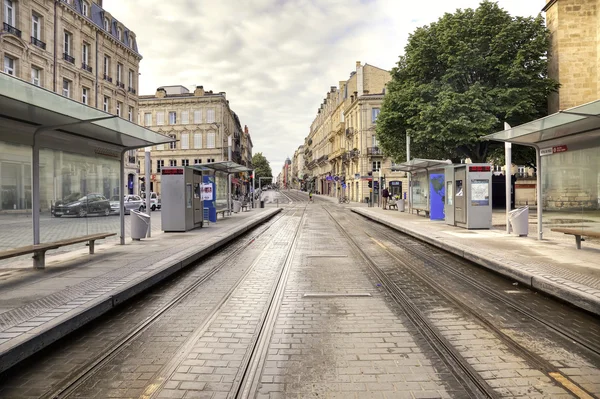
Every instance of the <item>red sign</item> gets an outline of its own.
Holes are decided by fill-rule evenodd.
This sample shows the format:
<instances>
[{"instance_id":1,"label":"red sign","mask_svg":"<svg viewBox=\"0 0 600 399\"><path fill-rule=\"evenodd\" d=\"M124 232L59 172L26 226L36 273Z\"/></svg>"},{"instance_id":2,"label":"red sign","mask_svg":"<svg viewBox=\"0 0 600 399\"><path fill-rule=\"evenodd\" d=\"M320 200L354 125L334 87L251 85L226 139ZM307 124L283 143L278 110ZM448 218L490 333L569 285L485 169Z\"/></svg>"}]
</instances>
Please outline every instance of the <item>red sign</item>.
<instances>
[{"instance_id":1,"label":"red sign","mask_svg":"<svg viewBox=\"0 0 600 399\"><path fill-rule=\"evenodd\" d=\"M491 170L491 166L470 166L469 168L469 172L490 172Z\"/></svg>"},{"instance_id":2,"label":"red sign","mask_svg":"<svg viewBox=\"0 0 600 399\"><path fill-rule=\"evenodd\" d=\"M567 145L559 145L561 146L556 146L552 148L552 152L555 153L560 153L568 151L568 149Z\"/></svg>"},{"instance_id":3,"label":"red sign","mask_svg":"<svg viewBox=\"0 0 600 399\"><path fill-rule=\"evenodd\" d=\"M184 170L182 169L162 169L161 171L162 175L182 175L184 174Z\"/></svg>"},{"instance_id":4,"label":"red sign","mask_svg":"<svg viewBox=\"0 0 600 399\"><path fill-rule=\"evenodd\" d=\"M151 180L154 180L152 181L156 180L156 174L152 174L151 176Z\"/></svg>"}]
</instances>

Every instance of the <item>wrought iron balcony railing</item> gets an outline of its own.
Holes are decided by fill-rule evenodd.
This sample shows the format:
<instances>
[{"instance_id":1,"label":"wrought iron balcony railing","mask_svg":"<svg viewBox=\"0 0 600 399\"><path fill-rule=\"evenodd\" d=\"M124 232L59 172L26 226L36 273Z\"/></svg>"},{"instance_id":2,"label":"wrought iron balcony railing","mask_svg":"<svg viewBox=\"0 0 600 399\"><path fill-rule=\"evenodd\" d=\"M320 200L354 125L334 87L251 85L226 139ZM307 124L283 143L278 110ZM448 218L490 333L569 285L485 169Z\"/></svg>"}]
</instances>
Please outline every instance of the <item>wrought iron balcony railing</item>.
<instances>
[{"instance_id":1,"label":"wrought iron balcony railing","mask_svg":"<svg viewBox=\"0 0 600 399\"><path fill-rule=\"evenodd\" d=\"M73 64L75 63L75 58L73 57L67 53L63 53L63 56L64 60Z\"/></svg>"},{"instance_id":2,"label":"wrought iron balcony railing","mask_svg":"<svg viewBox=\"0 0 600 399\"><path fill-rule=\"evenodd\" d=\"M3 25L3 31L21 38L22 34L20 30L15 27L8 24L4 22Z\"/></svg>"},{"instance_id":3,"label":"wrought iron balcony railing","mask_svg":"<svg viewBox=\"0 0 600 399\"><path fill-rule=\"evenodd\" d=\"M136 94L136 90L133 88L132 87L128 87L128 92L133 93L131 94Z\"/></svg>"},{"instance_id":4,"label":"wrought iron balcony railing","mask_svg":"<svg viewBox=\"0 0 600 399\"><path fill-rule=\"evenodd\" d=\"M379 156L383 156L383 151L378 147L368 147L367 150L367 155Z\"/></svg>"},{"instance_id":5,"label":"wrought iron balcony railing","mask_svg":"<svg viewBox=\"0 0 600 399\"><path fill-rule=\"evenodd\" d=\"M122 89L126 88L125 87L124 83L119 81L118 82L117 80L116 85Z\"/></svg>"},{"instance_id":6,"label":"wrought iron balcony railing","mask_svg":"<svg viewBox=\"0 0 600 399\"><path fill-rule=\"evenodd\" d=\"M112 77L108 76L107 74L103 74L103 79L111 83L113 82L113 81Z\"/></svg>"},{"instance_id":7,"label":"wrought iron balcony railing","mask_svg":"<svg viewBox=\"0 0 600 399\"><path fill-rule=\"evenodd\" d=\"M32 36L31 39L31 43L40 48L45 50L46 48L46 43Z\"/></svg>"},{"instance_id":8,"label":"wrought iron balcony railing","mask_svg":"<svg viewBox=\"0 0 600 399\"><path fill-rule=\"evenodd\" d=\"M91 73L93 72L93 71L92 67L85 63L82 63L82 69L83 69Z\"/></svg>"}]
</instances>

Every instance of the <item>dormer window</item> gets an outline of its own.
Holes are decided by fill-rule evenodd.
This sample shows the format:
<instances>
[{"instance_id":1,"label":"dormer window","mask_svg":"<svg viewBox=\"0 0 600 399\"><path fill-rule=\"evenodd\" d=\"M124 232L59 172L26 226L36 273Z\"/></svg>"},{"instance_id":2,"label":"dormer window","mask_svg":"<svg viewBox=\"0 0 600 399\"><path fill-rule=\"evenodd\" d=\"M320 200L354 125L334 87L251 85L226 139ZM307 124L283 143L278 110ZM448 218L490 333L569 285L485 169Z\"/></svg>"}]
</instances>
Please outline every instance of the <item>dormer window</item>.
<instances>
[{"instance_id":1,"label":"dormer window","mask_svg":"<svg viewBox=\"0 0 600 399\"><path fill-rule=\"evenodd\" d=\"M89 7L88 3L84 1L83 3L82 1L82 12L85 17L89 17Z\"/></svg>"},{"instance_id":2,"label":"dormer window","mask_svg":"<svg viewBox=\"0 0 600 399\"><path fill-rule=\"evenodd\" d=\"M110 32L110 22L108 18L105 18L104 21L104 29L109 32Z\"/></svg>"},{"instance_id":3,"label":"dormer window","mask_svg":"<svg viewBox=\"0 0 600 399\"><path fill-rule=\"evenodd\" d=\"M117 37L119 41L122 41L122 31L119 27L117 30Z\"/></svg>"}]
</instances>

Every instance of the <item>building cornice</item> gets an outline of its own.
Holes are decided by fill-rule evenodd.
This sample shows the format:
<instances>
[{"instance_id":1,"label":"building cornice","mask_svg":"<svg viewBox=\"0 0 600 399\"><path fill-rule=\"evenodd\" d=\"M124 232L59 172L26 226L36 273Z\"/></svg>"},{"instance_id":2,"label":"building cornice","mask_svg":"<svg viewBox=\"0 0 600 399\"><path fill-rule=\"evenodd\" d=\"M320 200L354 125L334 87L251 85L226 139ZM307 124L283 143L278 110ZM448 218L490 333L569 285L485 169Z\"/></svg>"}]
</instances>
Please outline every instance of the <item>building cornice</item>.
<instances>
[{"instance_id":1,"label":"building cornice","mask_svg":"<svg viewBox=\"0 0 600 399\"><path fill-rule=\"evenodd\" d=\"M558 0L549 0L547 4L543 8L541 11L543 12L547 12L552 6L558 2Z\"/></svg>"}]
</instances>

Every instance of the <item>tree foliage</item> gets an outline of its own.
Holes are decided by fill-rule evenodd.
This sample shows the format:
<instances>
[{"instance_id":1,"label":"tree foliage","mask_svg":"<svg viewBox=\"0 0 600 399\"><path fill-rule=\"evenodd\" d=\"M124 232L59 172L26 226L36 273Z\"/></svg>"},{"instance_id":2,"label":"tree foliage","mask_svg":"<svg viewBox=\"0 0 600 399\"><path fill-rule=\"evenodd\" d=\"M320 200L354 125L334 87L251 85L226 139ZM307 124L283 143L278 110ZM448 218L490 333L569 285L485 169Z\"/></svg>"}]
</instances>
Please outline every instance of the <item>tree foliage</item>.
<instances>
[{"instance_id":1,"label":"tree foliage","mask_svg":"<svg viewBox=\"0 0 600 399\"><path fill-rule=\"evenodd\" d=\"M470 158L474 162L486 162L493 149L501 144L481 140L482 136L502 130L504 121L515 126L547 115L547 96L558 89L558 83L547 76L547 57L549 46L549 35L541 15L534 18L512 17L495 3L484 0L477 9L458 10L453 14L447 14L431 25L419 28L410 36L405 52L392 72L392 76L377 123L377 136L383 150L397 161L406 159L406 134L411 136L411 158L451 159Z\"/></svg>"},{"instance_id":2,"label":"tree foliage","mask_svg":"<svg viewBox=\"0 0 600 399\"><path fill-rule=\"evenodd\" d=\"M257 181L261 177L272 177L272 172L269 161L266 158L261 152L257 152L259 153L254 154L252 158L252 163L255 170L255 177Z\"/></svg>"}]
</instances>

